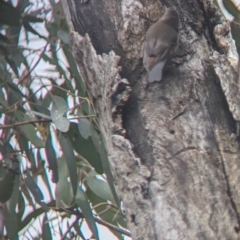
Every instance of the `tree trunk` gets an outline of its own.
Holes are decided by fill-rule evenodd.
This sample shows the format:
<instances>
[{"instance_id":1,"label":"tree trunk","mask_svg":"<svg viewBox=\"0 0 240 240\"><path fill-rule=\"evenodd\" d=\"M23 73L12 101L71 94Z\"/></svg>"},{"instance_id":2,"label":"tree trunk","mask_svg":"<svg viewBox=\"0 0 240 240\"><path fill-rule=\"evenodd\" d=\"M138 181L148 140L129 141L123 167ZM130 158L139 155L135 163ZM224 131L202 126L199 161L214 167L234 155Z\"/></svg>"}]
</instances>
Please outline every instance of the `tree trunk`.
<instances>
[{"instance_id":1,"label":"tree trunk","mask_svg":"<svg viewBox=\"0 0 240 240\"><path fill-rule=\"evenodd\" d=\"M239 213L240 209L240 188L238 184L240 179L239 140L237 133L237 123L240 119L240 99L237 75L237 54L231 35L229 25L211 0L185 1L171 0L131 0L112 0L96 1L62 0L71 30L71 42L73 51L90 96L96 108L109 159L116 182L118 194L123 202L128 225L134 239L154 240L161 239L239 239L240 223ZM164 68L162 81L147 85L147 74L143 66L141 56L141 47L147 28L162 16L165 7L175 6L178 11L180 22L178 46L173 57Z\"/></svg>"}]
</instances>

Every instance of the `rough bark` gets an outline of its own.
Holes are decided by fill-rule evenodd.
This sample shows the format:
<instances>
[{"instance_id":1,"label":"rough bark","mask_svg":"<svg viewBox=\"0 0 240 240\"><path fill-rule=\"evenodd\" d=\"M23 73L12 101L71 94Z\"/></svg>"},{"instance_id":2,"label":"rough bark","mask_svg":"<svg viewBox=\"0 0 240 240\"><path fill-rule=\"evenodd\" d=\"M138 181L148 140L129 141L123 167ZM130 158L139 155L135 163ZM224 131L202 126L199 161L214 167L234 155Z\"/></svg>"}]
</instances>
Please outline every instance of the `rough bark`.
<instances>
[{"instance_id":1,"label":"rough bark","mask_svg":"<svg viewBox=\"0 0 240 240\"><path fill-rule=\"evenodd\" d=\"M239 137L236 133L236 123L240 120L239 103L239 86L236 69L237 63L236 50L232 40L229 25L211 0L185 1L171 0L107 0L101 1L89 0L81 5L79 0L62 0L71 30L71 41L74 54L89 93L95 105L110 162L117 185L117 191L123 202L129 229L133 239L178 239L239 239L240 221L239 215L240 207L240 191L238 185L240 177L240 160ZM180 19L180 32L178 48L174 57L168 62L163 74L163 81L146 86L146 73L143 67L141 57L141 46L147 28L163 14L165 8L173 5L177 7Z\"/></svg>"}]
</instances>

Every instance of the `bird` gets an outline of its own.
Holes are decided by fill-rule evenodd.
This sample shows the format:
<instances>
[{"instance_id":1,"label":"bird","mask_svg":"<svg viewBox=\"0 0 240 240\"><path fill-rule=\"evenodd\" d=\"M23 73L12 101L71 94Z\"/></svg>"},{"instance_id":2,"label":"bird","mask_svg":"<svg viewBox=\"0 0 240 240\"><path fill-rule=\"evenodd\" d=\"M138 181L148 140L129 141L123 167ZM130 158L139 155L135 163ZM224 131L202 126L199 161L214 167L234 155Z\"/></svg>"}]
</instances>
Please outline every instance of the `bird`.
<instances>
[{"instance_id":1,"label":"bird","mask_svg":"<svg viewBox=\"0 0 240 240\"><path fill-rule=\"evenodd\" d=\"M161 81L162 77L162 71L165 64L168 58L177 42L178 38L178 33L179 21L178 14L175 8L172 7L167 9L162 17L155 23L150 26L146 33L145 39L142 46L142 50L143 64L145 68L148 72L148 81L151 83L155 81Z\"/></svg>"}]
</instances>

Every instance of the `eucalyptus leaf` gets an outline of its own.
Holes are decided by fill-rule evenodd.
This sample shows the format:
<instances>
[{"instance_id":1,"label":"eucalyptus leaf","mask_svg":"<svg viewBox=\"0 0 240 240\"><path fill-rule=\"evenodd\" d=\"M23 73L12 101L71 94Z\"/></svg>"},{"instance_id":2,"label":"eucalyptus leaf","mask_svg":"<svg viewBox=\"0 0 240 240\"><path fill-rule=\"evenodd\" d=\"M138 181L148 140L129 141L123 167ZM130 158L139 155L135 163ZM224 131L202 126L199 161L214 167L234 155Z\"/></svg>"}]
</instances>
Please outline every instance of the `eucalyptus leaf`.
<instances>
[{"instance_id":1,"label":"eucalyptus leaf","mask_svg":"<svg viewBox=\"0 0 240 240\"><path fill-rule=\"evenodd\" d=\"M27 187L33 196L36 202L41 206L47 211L48 209L47 205L43 202L44 197L42 193L42 192L38 186L35 182L33 178L30 174L28 170L26 174L27 177L25 178L25 182L27 186Z\"/></svg>"},{"instance_id":2,"label":"eucalyptus leaf","mask_svg":"<svg viewBox=\"0 0 240 240\"><path fill-rule=\"evenodd\" d=\"M18 223L20 223L22 218L25 211L26 204L23 194L24 193L20 191L19 193L18 206L18 213L17 215L18 219Z\"/></svg>"},{"instance_id":3,"label":"eucalyptus leaf","mask_svg":"<svg viewBox=\"0 0 240 240\"><path fill-rule=\"evenodd\" d=\"M18 67L17 66L15 62L11 57L7 56L5 56L5 59L6 61L10 66L17 77L19 77Z\"/></svg>"},{"instance_id":4,"label":"eucalyptus leaf","mask_svg":"<svg viewBox=\"0 0 240 240\"><path fill-rule=\"evenodd\" d=\"M68 138L67 135L60 133L59 136L59 142L61 146L63 152L63 156L66 162L68 169L72 187L73 193L75 197L77 189L78 183L78 178L77 171L76 160L71 143Z\"/></svg>"},{"instance_id":5,"label":"eucalyptus leaf","mask_svg":"<svg viewBox=\"0 0 240 240\"><path fill-rule=\"evenodd\" d=\"M99 215L99 217L105 221L114 225L118 227L121 226L126 229L127 229L126 220L125 222L124 216L120 210L113 206L108 204L109 203L102 198L98 196L93 192L88 189L86 193L89 200L94 207L94 209L97 215ZM115 231L111 229L109 229L118 239L122 239L122 235L118 232Z\"/></svg>"},{"instance_id":6,"label":"eucalyptus leaf","mask_svg":"<svg viewBox=\"0 0 240 240\"><path fill-rule=\"evenodd\" d=\"M33 34L37 35L40 39L41 38L45 39L45 37L36 31L31 25L24 17L22 20L23 27L26 28L24 29L32 33Z\"/></svg>"},{"instance_id":7,"label":"eucalyptus leaf","mask_svg":"<svg viewBox=\"0 0 240 240\"><path fill-rule=\"evenodd\" d=\"M11 89L11 90L9 89L8 97L7 101L8 99L8 105L11 106L15 104L21 100L21 94L15 90L10 87Z\"/></svg>"},{"instance_id":8,"label":"eucalyptus leaf","mask_svg":"<svg viewBox=\"0 0 240 240\"><path fill-rule=\"evenodd\" d=\"M46 142L46 146L45 150L47 159L49 166L49 168L52 172L52 179L51 177L52 182L57 183L58 181L58 170L57 159L55 151L53 147L52 142L51 134L49 134Z\"/></svg>"},{"instance_id":9,"label":"eucalyptus leaf","mask_svg":"<svg viewBox=\"0 0 240 240\"><path fill-rule=\"evenodd\" d=\"M60 39L66 44L70 43L69 42L69 34L65 31L61 29L59 30L58 30L57 34Z\"/></svg>"},{"instance_id":10,"label":"eucalyptus leaf","mask_svg":"<svg viewBox=\"0 0 240 240\"><path fill-rule=\"evenodd\" d=\"M4 220L5 225L8 237L11 240L18 240L18 221L16 211L16 207L18 202L19 188L19 176L16 176L15 179L14 188L11 197L4 205L4 206L3 210L5 219Z\"/></svg>"},{"instance_id":11,"label":"eucalyptus leaf","mask_svg":"<svg viewBox=\"0 0 240 240\"><path fill-rule=\"evenodd\" d=\"M60 117L60 118L53 120L54 123L58 130L60 130L62 132L67 132L69 130L70 122L69 120L64 117Z\"/></svg>"},{"instance_id":12,"label":"eucalyptus leaf","mask_svg":"<svg viewBox=\"0 0 240 240\"><path fill-rule=\"evenodd\" d=\"M48 119L51 119L51 117L45 114L31 110L27 111L37 116Z\"/></svg>"},{"instance_id":13,"label":"eucalyptus leaf","mask_svg":"<svg viewBox=\"0 0 240 240\"><path fill-rule=\"evenodd\" d=\"M67 104L65 100L62 98L58 96L52 96L52 101L53 99L51 113L51 118L53 122L59 130L63 132L67 132L69 128L70 124L70 121L64 117L63 116L69 109Z\"/></svg>"},{"instance_id":14,"label":"eucalyptus leaf","mask_svg":"<svg viewBox=\"0 0 240 240\"><path fill-rule=\"evenodd\" d=\"M8 104L3 93L2 89L0 89L0 104L5 107L8 107Z\"/></svg>"},{"instance_id":15,"label":"eucalyptus leaf","mask_svg":"<svg viewBox=\"0 0 240 240\"><path fill-rule=\"evenodd\" d=\"M34 206L34 202L31 194L30 193L30 192L27 188L25 184L21 186L21 190L24 195L24 196L26 199L29 206Z\"/></svg>"},{"instance_id":16,"label":"eucalyptus leaf","mask_svg":"<svg viewBox=\"0 0 240 240\"><path fill-rule=\"evenodd\" d=\"M3 176L0 180L0 202L3 203L4 203L9 200L13 191L14 186L14 182L15 176L13 172L9 171L8 170L4 177Z\"/></svg>"},{"instance_id":17,"label":"eucalyptus leaf","mask_svg":"<svg viewBox=\"0 0 240 240\"><path fill-rule=\"evenodd\" d=\"M46 211L42 208L39 208L29 213L23 220L24 221L21 221L20 225L19 223L18 231L20 231L24 228L34 219L35 219L43 213Z\"/></svg>"},{"instance_id":18,"label":"eucalyptus leaf","mask_svg":"<svg viewBox=\"0 0 240 240\"><path fill-rule=\"evenodd\" d=\"M102 180L97 177L97 173L93 170L91 170L86 180L89 187L94 193L100 197L113 203L115 203L115 201L111 192L111 190L109 186L106 182Z\"/></svg>"},{"instance_id":19,"label":"eucalyptus leaf","mask_svg":"<svg viewBox=\"0 0 240 240\"><path fill-rule=\"evenodd\" d=\"M50 240L52 239L52 235L49 224L47 214L45 213L42 223L42 240Z\"/></svg>"},{"instance_id":20,"label":"eucalyptus leaf","mask_svg":"<svg viewBox=\"0 0 240 240\"><path fill-rule=\"evenodd\" d=\"M75 222L77 223L73 226L74 228L74 229L78 235L83 239L81 240L87 240L87 237L86 239L81 230L81 226L80 226L79 222Z\"/></svg>"},{"instance_id":21,"label":"eucalyptus leaf","mask_svg":"<svg viewBox=\"0 0 240 240\"><path fill-rule=\"evenodd\" d=\"M77 66L76 62L68 46L64 45L62 49L68 62L68 64L70 67L71 74L72 74L75 80L77 88L81 96L84 97L86 96L86 90L83 81L81 77L78 69Z\"/></svg>"},{"instance_id":22,"label":"eucalyptus leaf","mask_svg":"<svg viewBox=\"0 0 240 240\"><path fill-rule=\"evenodd\" d=\"M69 108L66 101L61 97L57 96L54 96L53 94L52 99L53 102L51 103L53 104L52 107L51 115L53 118L52 114L57 117L60 115L61 116L66 113L69 109Z\"/></svg>"},{"instance_id":23,"label":"eucalyptus leaf","mask_svg":"<svg viewBox=\"0 0 240 240\"><path fill-rule=\"evenodd\" d=\"M42 57L43 60L53 65L56 65L57 63L58 62L54 59L45 54L43 54Z\"/></svg>"},{"instance_id":24,"label":"eucalyptus leaf","mask_svg":"<svg viewBox=\"0 0 240 240\"><path fill-rule=\"evenodd\" d=\"M70 140L75 151L85 158L95 169L98 172L96 173L102 174L103 172L103 168L102 166L100 154L98 152L95 147L91 137L87 139L84 139L79 132L77 123L71 122L70 127L70 128L67 134Z\"/></svg>"},{"instance_id":25,"label":"eucalyptus leaf","mask_svg":"<svg viewBox=\"0 0 240 240\"><path fill-rule=\"evenodd\" d=\"M4 1L0 1L0 7L1 11L0 18L0 24L8 25L16 27L20 27L21 26L20 22L21 18L21 14L19 10L14 7L9 3Z\"/></svg>"},{"instance_id":26,"label":"eucalyptus leaf","mask_svg":"<svg viewBox=\"0 0 240 240\"><path fill-rule=\"evenodd\" d=\"M58 173L59 179L56 185L55 192L56 202L56 206L59 207L64 207L65 205L70 206L74 199L73 194L72 188L70 184L67 180L69 174L66 162L64 158L65 157L62 157L58 159Z\"/></svg>"},{"instance_id":27,"label":"eucalyptus leaf","mask_svg":"<svg viewBox=\"0 0 240 240\"><path fill-rule=\"evenodd\" d=\"M47 171L47 168L44 168L41 174L42 179L44 183L45 184L51 200L55 199L54 198L52 191L52 185L50 185L49 178ZM44 160L43 163L45 163Z\"/></svg>"},{"instance_id":28,"label":"eucalyptus leaf","mask_svg":"<svg viewBox=\"0 0 240 240\"><path fill-rule=\"evenodd\" d=\"M33 12L31 12L31 15L25 15L24 18L26 21L35 23L44 22L44 19L37 17L33 15Z\"/></svg>"},{"instance_id":29,"label":"eucalyptus leaf","mask_svg":"<svg viewBox=\"0 0 240 240\"><path fill-rule=\"evenodd\" d=\"M82 118L79 120L78 127L79 131L83 138L86 139L91 136L91 122L86 118Z\"/></svg>"},{"instance_id":30,"label":"eucalyptus leaf","mask_svg":"<svg viewBox=\"0 0 240 240\"><path fill-rule=\"evenodd\" d=\"M27 157L27 161L28 160L32 167L36 168L36 164L34 155L32 151L33 150L30 150L28 143L29 143L28 139L23 135L20 135L19 138L19 142L20 148L23 152L24 150Z\"/></svg>"},{"instance_id":31,"label":"eucalyptus leaf","mask_svg":"<svg viewBox=\"0 0 240 240\"><path fill-rule=\"evenodd\" d=\"M117 195L114 184L114 180L112 174L110 165L108 160L107 153L104 146L103 139L101 134L99 135L96 130L93 127L91 128L92 132L92 139L96 150L97 149L99 151L102 165L104 170L105 175L106 173L108 183L110 187L112 194L117 205L120 207L120 201Z\"/></svg>"},{"instance_id":32,"label":"eucalyptus leaf","mask_svg":"<svg viewBox=\"0 0 240 240\"><path fill-rule=\"evenodd\" d=\"M5 204L4 207L3 213L5 217L4 216L4 221L8 237L11 240L17 240L19 239L18 234L18 230L17 232L18 227L17 216L15 210L9 208L9 204Z\"/></svg>"},{"instance_id":33,"label":"eucalyptus leaf","mask_svg":"<svg viewBox=\"0 0 240 240\"><path fill-rule=\"evenodd\" d=\"M26 125L19 126L20 131L27 139L31 141L31 143L35 145L37 147L41 148L45 146L44 141L39 138L36 134L36 131L33 125L34 124L24 124ZM16 117L19 122L29 121L32 119L29 116L19 111L16 111L15 113Z\"/></svg>"},{"instance_id":34,"label":"eucalyptus leaf","mask_svg":"<svg viewBox=\"0 0 240 240\"><path fill-rule=\"evenodd\" d=\"M43 101L38 99L34 94L32 91L31 94L33 94L32 99L33 102L30 105L30 106L33 112L34 111L38 113L44 114L44 118L45 116L48 120L50 117L50 110L46 107L44 106ZM35 115L37 115L36 113Z\"/></svg>"},{"instance_id":35,"label":"eucalyptus leaf","mask_svg":"<svg viewBox=\"0 0 240 240\"><path fill-rule=\"evenodd\" d=\"M79 187L77 190L77 192L75 200L78 206L81 209L82 213L86 220L89 227L93 234L95 238L95 239L99 239L97 226L95 220L93 216L93 213L88 201L88 200L84 191Z\"/></svg>"}]
</instances>

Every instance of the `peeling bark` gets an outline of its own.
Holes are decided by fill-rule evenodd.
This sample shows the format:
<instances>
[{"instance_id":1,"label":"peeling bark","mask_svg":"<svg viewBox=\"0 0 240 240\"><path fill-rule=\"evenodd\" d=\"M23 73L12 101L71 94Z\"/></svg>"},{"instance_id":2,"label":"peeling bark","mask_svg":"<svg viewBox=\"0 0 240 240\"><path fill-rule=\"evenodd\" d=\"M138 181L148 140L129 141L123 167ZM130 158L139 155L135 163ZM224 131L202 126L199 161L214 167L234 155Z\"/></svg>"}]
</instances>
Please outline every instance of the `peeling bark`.
<instances>
[{"instance_id":1,"label":"peeling bark","mask_svg":"<svg viewBox=\"0 0 240 240\"><path fill-rule=\"evenodd\" d=\"M89 0L82 4L77 0L62 1L71 30L71 39L72 49L89 93L95 106L109 159L117 185L117 191L123 202L129 229L133 239L177 239L239 239L240 221L239 215L240 207L240 193L238 185L240 177L240 158L239 138L236 134L236 124L240 118L239 105L240 107L239 86L237 75L237 54L232 39L229 26L211 0L186 1L128 0L109 0L99 1ZM163 73L163 81L147 85L146 73L143 67L141 57L141 46L147 28L163 14L164 8L172 5L177 7L180 19L180 33L178 47L175 55L167 64Z\"/></svg>"}]
</instances>

